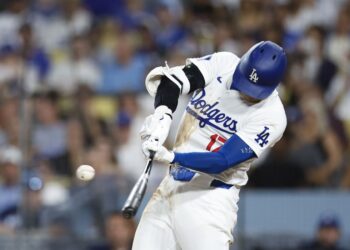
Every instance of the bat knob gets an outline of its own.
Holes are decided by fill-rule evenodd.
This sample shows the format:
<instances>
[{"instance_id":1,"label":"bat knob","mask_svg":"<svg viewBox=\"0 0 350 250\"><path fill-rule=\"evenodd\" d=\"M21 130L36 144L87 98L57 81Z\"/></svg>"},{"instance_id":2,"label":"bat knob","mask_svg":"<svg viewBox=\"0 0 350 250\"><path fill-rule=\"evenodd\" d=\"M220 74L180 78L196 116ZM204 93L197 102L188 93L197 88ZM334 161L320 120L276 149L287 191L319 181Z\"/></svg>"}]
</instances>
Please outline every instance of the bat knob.
<instances>
[{"instance_id":1,"label":"bat knob","mask_svg":"<svg viewBox=\"0 0 350 250\"><path fill-rule=\"evenodd\" d=\"M131 207L126 207L128 208L124 208L122 211L122 214L125 219L130 219L134 217L135 213L135 209L134 209Z\"/></svg>"}]
</instances>

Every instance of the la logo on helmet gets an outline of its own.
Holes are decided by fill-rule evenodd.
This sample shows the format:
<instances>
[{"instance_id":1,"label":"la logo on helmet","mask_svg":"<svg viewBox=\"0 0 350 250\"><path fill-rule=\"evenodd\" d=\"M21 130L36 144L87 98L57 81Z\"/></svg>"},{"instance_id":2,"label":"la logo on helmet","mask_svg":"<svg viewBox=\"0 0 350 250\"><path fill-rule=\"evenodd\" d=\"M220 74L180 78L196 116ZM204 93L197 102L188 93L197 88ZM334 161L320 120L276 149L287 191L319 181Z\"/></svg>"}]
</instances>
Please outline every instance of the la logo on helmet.
<instances>
[{"instance_id":1,"label":"la logo on helmet","mask_svg":"<svg viewBox=\"0 0 350 250\"><path fill-rule=\"evenodd\" d=\"M259 77L258 76L255 68L254 67L250 75L249 76L250 81L254 82L255 83L258 81Z\"/></svg>"}]
</instances>

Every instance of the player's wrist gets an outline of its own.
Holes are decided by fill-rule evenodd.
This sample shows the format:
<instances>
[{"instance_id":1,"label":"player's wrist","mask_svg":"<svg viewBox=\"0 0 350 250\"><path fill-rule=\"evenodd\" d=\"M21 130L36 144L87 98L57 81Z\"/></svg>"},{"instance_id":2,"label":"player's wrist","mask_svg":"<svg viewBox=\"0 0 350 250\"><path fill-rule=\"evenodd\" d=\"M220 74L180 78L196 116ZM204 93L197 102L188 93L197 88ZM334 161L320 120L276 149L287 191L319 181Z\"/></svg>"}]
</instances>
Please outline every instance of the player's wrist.
<instances>
[{"instance_id":1,"label":"player's wrist","mask_svg":"<svg viewBox=\"0 0 350 250\"><path fill-rule=\"evenodd\" d=\"M175 153L172 151L168 151L167 155L166 153L166 158L169 163L173 163L175 158Z\"/></svg>"},{"instance_id":2,"label":"player's wrist","mask_svg":"<svg viewBox=\"0 0 350 250\"><path fill-rule=\"evenodd\" d=\"M174 157L174 152L169 150L163 146L162 146L156 151L155 158L155 159L162 162L167 163L167 164L172 162L173 161L175 156Z\"/></svg>"},{"instance_id":3,"label":"player's wrist","mask_svg":"<svg viewBox=\"0 0 350 250\"><path fill-rule=\"evenodd\" d=\"M165 105L162 105L158 106L155 110L154 115L161 118L163 117L166 118L170 118L172 121L172 110L168 107Z\"/></svg>"},{"instance_id":4,"label":"player's wrist","mask_svg":"<svg viewBox=\"0 0 350 250\"><path fill-rule=\"evenodd\" d=\"M173 164L178 162L178 157L179 153L173 152L173 156L174 156L171 162L169 163Z\"/></svg>"}]
</instances>

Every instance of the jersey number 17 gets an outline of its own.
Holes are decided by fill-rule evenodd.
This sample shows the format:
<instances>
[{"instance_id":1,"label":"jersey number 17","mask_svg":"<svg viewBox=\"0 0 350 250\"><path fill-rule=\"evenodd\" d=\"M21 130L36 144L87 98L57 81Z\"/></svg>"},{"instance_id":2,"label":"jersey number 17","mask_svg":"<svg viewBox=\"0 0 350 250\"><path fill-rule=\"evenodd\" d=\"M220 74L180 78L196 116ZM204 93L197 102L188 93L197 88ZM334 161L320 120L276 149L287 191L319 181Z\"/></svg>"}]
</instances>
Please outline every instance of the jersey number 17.
<instances>
[{"instance_id":1,"label":"jersey number 17","mask_svg":"<svg viewBox=\"0 0 350 250\"><path fill-rule=\"evenodd\" d=\"M222 146L213 147L216 142L218 142L225 143L226 141L227 140L223 137L217 134L214 134L210 136L211 141L208 144L206 148L206 150L213 152L215 152L219 151Z\"/></svg>"}]
</instances>

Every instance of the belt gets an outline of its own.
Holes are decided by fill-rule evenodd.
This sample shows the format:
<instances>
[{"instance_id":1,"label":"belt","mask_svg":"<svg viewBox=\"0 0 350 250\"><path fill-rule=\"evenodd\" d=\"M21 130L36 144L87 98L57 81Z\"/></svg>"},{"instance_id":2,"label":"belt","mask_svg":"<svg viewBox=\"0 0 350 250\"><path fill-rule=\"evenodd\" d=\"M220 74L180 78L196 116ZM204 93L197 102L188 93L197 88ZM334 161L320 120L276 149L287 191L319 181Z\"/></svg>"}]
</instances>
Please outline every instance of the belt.
<instances>
[{"instance_id":1,"label":"belt","mask_svg":"<svg viewBox=\"0 0 350 250\"><path fill-rule=\"evenodd\" d=\"M174 180L185 182L189 182L192 180L196 173L184 167L180 166L175 167L171 166L169 170L170 175L172 176ZM220 188L229 189L233 186L232 184L228 184L216 179L214 179L210 182L209 186L211 187L215 187Z\"/></svg>"}]
</instances>

